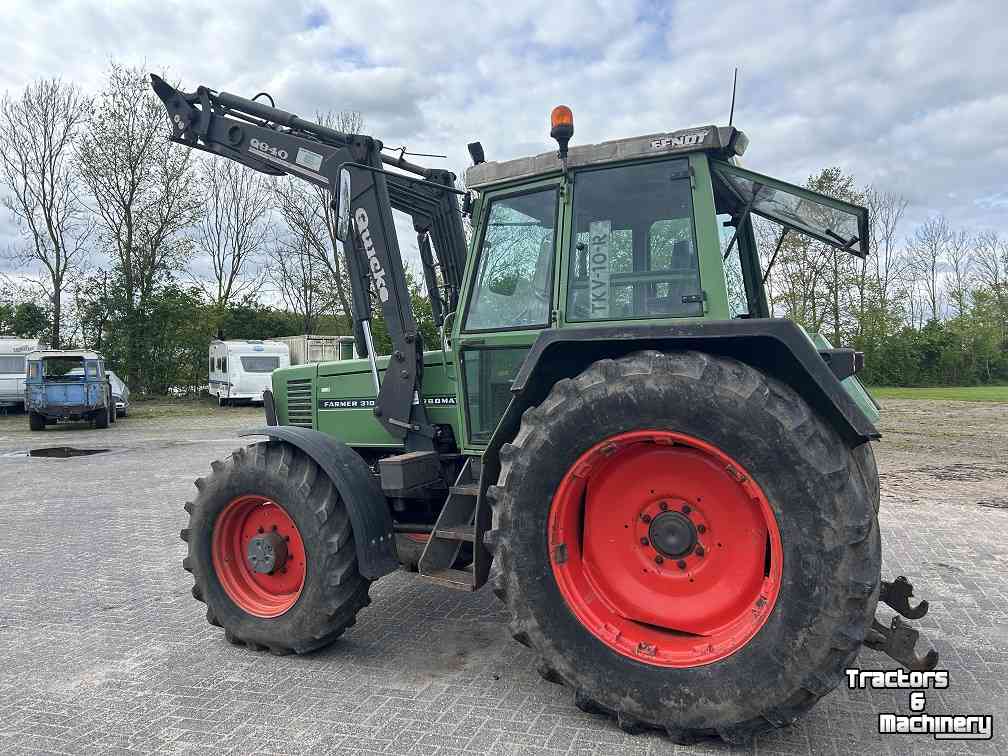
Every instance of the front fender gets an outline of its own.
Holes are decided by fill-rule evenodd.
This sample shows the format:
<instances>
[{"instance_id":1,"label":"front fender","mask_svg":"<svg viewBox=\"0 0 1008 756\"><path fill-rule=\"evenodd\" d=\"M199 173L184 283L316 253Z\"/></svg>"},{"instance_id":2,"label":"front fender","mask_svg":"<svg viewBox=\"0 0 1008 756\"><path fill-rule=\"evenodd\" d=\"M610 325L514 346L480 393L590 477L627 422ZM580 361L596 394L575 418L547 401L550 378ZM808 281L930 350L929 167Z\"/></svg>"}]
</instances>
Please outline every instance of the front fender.
<instances>
[{"instance_id":1,"label":"front fender","mask_svg":"<svg viewBox=\"0 0 1008 756\"><path fill-rule=\"evenodd\" d=\"M241 437L264 436L291 444L306 454L320 466L336 487L347 509L354 535L359 569L363 577L373 580L398 569L399 563L396 553L392 519L384 496L372 472L362 457L345 444L323 433L310 429L292 426L271 426L239 433Z\"/></svg>"}]
</instances>

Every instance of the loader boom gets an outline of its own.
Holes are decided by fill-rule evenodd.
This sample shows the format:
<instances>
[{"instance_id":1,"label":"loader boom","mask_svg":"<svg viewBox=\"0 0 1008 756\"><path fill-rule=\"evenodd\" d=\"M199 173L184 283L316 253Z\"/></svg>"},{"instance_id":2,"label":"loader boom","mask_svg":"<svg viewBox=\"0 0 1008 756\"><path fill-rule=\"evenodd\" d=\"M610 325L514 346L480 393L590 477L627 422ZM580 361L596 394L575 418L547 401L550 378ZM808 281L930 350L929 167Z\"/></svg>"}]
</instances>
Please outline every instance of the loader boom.
<instances>
[{"instance_id":1,"label":"loader boom","mask_svg":"<svg viewBox=\"0 0 1008 756\"><path fill-rule=\"evenodd\" d=\"M392 344L391 362L379 387L374 414L389 433L403 441L407 451L433 450L434 432L422 403L413 401L422 382L424 344L414 317L392 213L393 208L411 216L418 238L425 278L436 326L441 327L446 313L453 311L457 305L466 253L465 239L454 186L455 176L448 171L421 167L399 157L382 154L383 142L366 135L347 134L262 103L201 86L191 95L179 91L152 73L152 86L167 110L171 124L171 141L230 159L262 173L300 178L336 196L341 168L346 168L351 174L351 215L355 232L345 254L351 286L354 330L359 352L368 356L374 366L375 355L370 330L372 295L377 296ZM414 176L383 169L387 163Z\"/></svg>"}]
</instances>

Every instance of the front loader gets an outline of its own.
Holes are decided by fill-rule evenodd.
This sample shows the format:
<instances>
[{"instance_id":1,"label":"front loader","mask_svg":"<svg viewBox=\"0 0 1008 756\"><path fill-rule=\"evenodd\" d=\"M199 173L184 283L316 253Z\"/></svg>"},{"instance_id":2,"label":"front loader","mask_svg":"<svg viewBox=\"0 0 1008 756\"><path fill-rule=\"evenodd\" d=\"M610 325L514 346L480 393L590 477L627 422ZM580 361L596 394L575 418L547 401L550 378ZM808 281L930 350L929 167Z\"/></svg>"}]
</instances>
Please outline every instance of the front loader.
<instances>
[{"instance_id":1,"label":"front loader","mask_svg":"<svg viewBox=\"0 0 1008 756\"><path fill-rule=\"evenodd\" d=\"M864 357L771 314L763 286L777 253L762 260L753 235L754 214L780 225L778 251L789 233L863 257L869 252L866 210L745 169L738 164L749 140L734 127L709 126L570 148L574 119L566 107L554 109L551 125L559 150L504 162L486 162L480 143L468 145L474 163L460 192L451 173L411 164L371 137L338 132L263 103L202 87L189 95L152 76L170 117L173 142L226 157L268 174L294 176L329 190L348 262L359 359L277 370L265 402L267 425L243 435L267 437L213 463L189 504L184 566L194 577L193 593L230 642L276 653L307 653L335 641L368 603L369 584L401 567L447 587L474 591L488 582L507 607L513 637L534 651L543 677L570 688L580 709L613 716L623 730L663 729L678 743L714 736L739 744L770 728L787 726L836 686L864 643L915 669L933 668L937 654L916 655L917 631L896 617L889 625L874 618L880 599L905 617L922 617L928 605L910 606L907 580L880 580L879 481L872 446L879 410L856 376ZM414 320L392 210L411 216L440 344L425 344ZM376 296L393 346L389 355L376 355L369 320ZM462 215L471 217L472 240L464 240Z\"/></svg>"}]
</instances>

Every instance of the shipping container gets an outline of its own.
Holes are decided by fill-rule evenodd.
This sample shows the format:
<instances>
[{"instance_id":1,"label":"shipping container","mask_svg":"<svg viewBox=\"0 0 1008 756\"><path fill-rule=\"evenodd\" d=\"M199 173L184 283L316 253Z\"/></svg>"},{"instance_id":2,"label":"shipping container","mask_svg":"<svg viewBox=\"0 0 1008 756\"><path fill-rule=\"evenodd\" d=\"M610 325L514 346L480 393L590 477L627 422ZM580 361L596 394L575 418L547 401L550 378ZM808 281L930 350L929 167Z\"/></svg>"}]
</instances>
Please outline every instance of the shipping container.
<instances>
[{"instance_id":1,"label":"shipping container","mask_svg":"<svg viewBox=\"0 0 1008 756\"><path fill-rule=\"evenodd\" d=\"M290 365L295 365L335 361L354 358L356 355L353 337L347 336L315 335L297 335L299 336L277 337L271 340L288 345L290 355Z\"/></svg>"}]
</instances>

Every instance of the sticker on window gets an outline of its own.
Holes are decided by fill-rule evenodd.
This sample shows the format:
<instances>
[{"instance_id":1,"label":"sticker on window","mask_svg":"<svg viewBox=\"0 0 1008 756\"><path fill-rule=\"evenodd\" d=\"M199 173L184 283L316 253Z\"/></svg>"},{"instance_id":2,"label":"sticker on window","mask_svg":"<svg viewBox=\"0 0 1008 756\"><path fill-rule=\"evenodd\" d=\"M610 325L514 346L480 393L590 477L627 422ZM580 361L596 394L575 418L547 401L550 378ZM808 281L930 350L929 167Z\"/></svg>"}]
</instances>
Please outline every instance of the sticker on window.
<instances>
[{"instance_id":1,"label":"sticker on window","mask_svg":"<svg viewBox=\"0 0 1008 756\"><path fill-rule=\"evenodd\" d=\"M607 220L591 221L589 229L589 261L588 272L589 282L591 319L605 319L609 317L610 311L610 266L611 244L611 221Z\"/></svg>"},{"instance_id":2,"label":"sticker on window","mask_svg":"<svg viewBox=\"0 0 1008 756\"><path fill-rule=\"evenodd\" d=\"M296 157L295 162L309 168L317 172L320 170L324 156L304 148L299 148Z\"/></svg>"}]
</instances>

